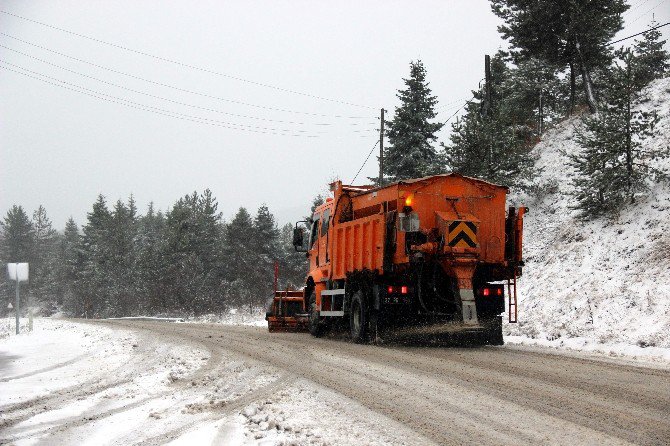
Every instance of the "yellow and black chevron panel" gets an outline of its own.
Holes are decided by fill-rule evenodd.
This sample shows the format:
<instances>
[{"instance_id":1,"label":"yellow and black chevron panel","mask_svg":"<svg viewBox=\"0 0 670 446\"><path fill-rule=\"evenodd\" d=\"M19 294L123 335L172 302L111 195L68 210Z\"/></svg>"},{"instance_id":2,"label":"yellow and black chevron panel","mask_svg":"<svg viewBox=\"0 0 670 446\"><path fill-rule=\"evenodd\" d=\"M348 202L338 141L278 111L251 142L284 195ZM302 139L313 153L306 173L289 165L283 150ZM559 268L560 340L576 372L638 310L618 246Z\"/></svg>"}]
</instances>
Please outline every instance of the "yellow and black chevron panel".
<instances>
[{"instance_id":1,"label":"yellow and black chevron panel","mask_svg":"<svg viewBox=\"0 0 670 446\"><path fill-rule=\"evenodd\" d=\"M473 248L477 247L477 227L474 222L461 220L459 221L454 221L449 224L448 231L448 245L451 247L469 247Z\"/></svg>"}]
</instances>

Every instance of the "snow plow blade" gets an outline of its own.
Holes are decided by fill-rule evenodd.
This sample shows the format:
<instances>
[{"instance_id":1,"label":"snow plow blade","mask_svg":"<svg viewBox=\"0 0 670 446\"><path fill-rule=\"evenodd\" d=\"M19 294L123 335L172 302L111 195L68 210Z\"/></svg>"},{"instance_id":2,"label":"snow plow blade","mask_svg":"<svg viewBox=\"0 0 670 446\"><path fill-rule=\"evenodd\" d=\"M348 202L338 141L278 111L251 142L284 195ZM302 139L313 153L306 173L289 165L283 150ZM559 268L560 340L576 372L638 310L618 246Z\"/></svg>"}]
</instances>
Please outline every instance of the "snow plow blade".
<instances>
[{"instance_id":1,"label":"snow plow blade","mask_svg":"<svg viewBox=\"0 0 670 446\"><path fill-rule=\"evenodd\" d=\"M266 318L269 332L308 332L308 318L304 306L304 302L303 291L295 291L288 290L284 291L276 291L266 314Z\"/></svg>"}]
</instances>

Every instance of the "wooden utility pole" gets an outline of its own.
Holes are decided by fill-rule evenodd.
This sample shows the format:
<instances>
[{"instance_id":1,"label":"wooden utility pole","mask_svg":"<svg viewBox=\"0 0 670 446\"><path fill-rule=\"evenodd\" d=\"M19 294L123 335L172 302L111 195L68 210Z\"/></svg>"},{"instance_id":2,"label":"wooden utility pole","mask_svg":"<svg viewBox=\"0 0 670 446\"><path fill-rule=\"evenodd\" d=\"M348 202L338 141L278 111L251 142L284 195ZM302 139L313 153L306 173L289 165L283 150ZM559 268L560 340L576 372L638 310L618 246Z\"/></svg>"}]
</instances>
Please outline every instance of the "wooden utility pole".
<instances>
[{"instance_id":1,"label":"wooden utility pole","mask_svg":"<svg viewBox=\"0 0 670 446\"><path fill-rule=\"evenodd\" d=\"M539 112L538 116L539 120L539 135L541 136L543 132L543 88L541 84L539 94Z\"/></svg>"},{"instance_id":2,"label":"wooden utility pole","mask_svg":"<svg viewBox=\"0 0 670 446\"><path fill-rule=\"evenodd\" d=\"M492 87L491 64L491 60L489 55L485 55L485 74L486 96L489 109L492 105Z\"/></svg>"},{"instance_id":3,"label":"wooden utility pole","mask_svg":"<svg viewBox=\"0 0 670 446\"><path fill-rule=\"evenodd\" d=\"M384 129L384 115L385 111L382 107L381 110L380 133L379 145L380 149L379 162L379 178L378 182L380 187L383 186L383 157Z\"/></svg>"},{"instance_id":4,"label":"wooden utility pole","mask_svg":"<svg viewBox=\"0 0 670 446\"><path fill-rule=\"evenodd\" d=\"M488 116L489 111L492 105L492 94L491 77L490 56L485 54L485 74L484 97L481 102L480 111L481 116L485 117Z\"/></svg>"}]
</instances>

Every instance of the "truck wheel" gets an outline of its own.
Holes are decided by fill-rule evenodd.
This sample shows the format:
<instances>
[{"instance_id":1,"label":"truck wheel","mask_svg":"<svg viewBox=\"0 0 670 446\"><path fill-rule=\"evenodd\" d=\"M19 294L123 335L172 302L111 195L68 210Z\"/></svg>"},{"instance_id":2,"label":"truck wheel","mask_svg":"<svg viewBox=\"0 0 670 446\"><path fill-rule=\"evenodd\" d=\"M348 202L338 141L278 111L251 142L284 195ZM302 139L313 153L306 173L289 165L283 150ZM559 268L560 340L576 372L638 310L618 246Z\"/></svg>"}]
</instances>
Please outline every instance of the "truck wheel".
<instances>
[{"instance_id":1,"label":"truck wheel","mask_svg":"<svg viewBox=\"0 0 670 446\"><path fill-rule=\"evenodd\" d=\"M502 316L498 316L493 318L486 321L485 324L486 329L485 332L485 343L492 345L504 345L503 335L502 328Z\"/></svg>"},{"instance_id":2,"label":"truck wheel","mask_svg":"<svg viewBox=\"0 0 670 446\"><path fill-rule=\"evenodd\" d=\"M310 296L309 303L309 309L308 326L310 334L315 337L321 337L323 333L323 327L319 320L319 315L318 310L316 304L316 295L314 291Z\"/></svg>"},{"instance_id":3,"label":"truck wheel","mask_svg":"<svg viewBox=\"0 0 670 446\"><path fill-rule=\"evenodd\" d=\"M359 289L352 297L350 309L350 332L353 341L357 343L365 343L368 339L368 315L363 299L363 292Z\"/></svg>"}]
</instances>

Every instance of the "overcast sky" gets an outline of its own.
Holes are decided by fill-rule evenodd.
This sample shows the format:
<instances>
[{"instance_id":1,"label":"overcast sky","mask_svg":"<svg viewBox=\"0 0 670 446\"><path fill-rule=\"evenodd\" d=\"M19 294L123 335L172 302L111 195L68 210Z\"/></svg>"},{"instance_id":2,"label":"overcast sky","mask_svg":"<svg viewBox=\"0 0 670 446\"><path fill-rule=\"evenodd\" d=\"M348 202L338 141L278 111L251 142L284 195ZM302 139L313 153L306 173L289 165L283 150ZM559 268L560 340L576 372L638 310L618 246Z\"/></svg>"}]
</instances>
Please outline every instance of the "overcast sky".
<instances>
[{"instance_id":1,"label":"overcast sky","mask_svg":"<svg viewBox=\"0 0 670 446\"><path fill-rule=\"evenodd\" d=\"M210 188L219 201L219 209L227 220L243 205L253 213L264 202L283 224L304 214L305 207L334 177L350 182L376 141L380 107L393 112L410 60L423 60L431 87L439 100L440 119L447 120L464 102L483 76L483 57L507 46L495 30L499 23L486 0L414 1L135 1L0 1L1 10L49 25L42 25L7 14L0 14L0 150L0 212L3 216L12 204L21 204L30 213L42 203L58 229L70 215L81 225L99 192L111 203L133 194L142 212L151 200L164 211L182 195ZM670 0L633 0L622 37L645 29L653 12L660 23L670 20ZM378 173L374 154L356 182Z\"/></svg>"}]
</instances>

